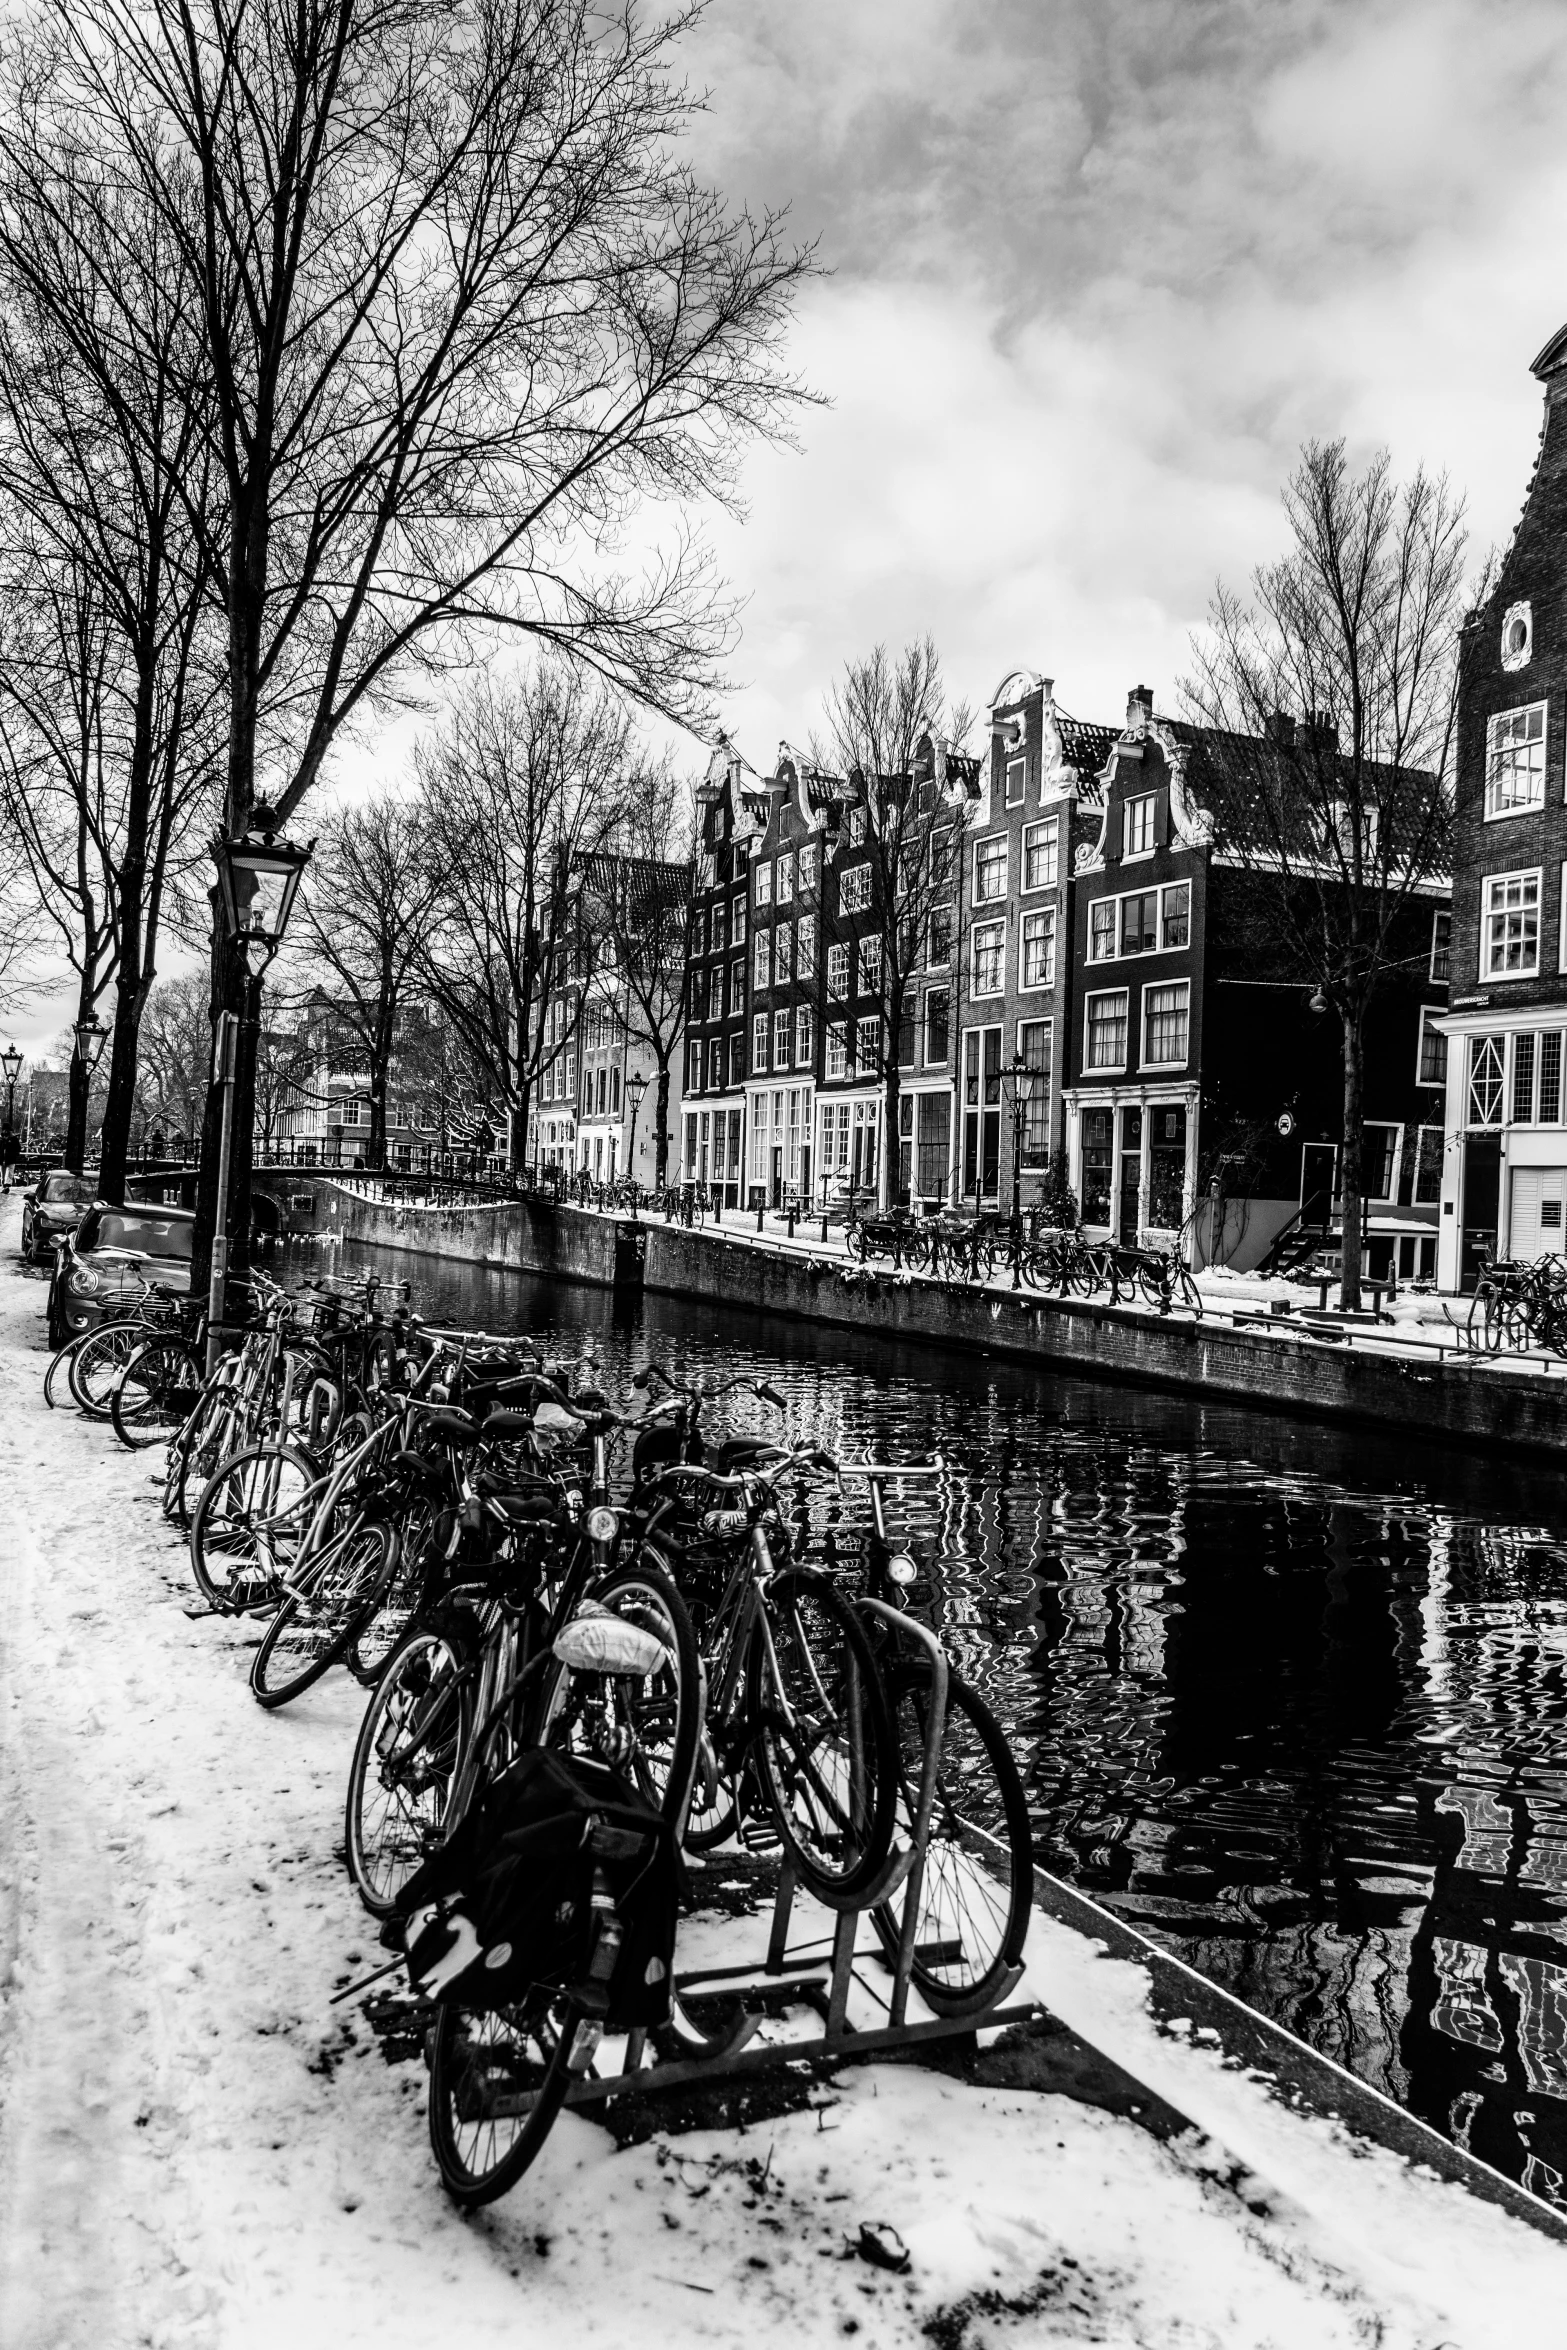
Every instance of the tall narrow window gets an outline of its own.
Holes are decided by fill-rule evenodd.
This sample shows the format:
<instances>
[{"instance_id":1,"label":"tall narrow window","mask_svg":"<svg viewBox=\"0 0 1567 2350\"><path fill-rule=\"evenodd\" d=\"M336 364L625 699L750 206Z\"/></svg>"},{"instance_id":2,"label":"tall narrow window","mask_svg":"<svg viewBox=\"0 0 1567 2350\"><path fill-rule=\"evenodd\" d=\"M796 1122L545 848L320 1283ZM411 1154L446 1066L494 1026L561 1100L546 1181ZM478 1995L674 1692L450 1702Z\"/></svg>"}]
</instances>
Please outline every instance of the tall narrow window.
<instances>
[{"instance_id":1,"label":"tall narrow window","mask_svg":"<svg viewBox=\"0 0 1567 2350\"><path fill-rule=\"evenodd\" d=\"M1050 907L1024 915L1021 928L1022 950L1022 987L1026 989L1047 988L1054 984L1055 968L1056 908Z\"/></svg>"},{"instance_id":2,"label":"tall narrow window","mask_svg":"<svg viewBox=\"0 0 1567 2350\"><path fill-rule=\"evenodd\" d=\"M796 927L795 952L796 978L802 980L812 978L815 972L817 927L815 916L801 916Z\"/></svg>"},{"instance_id":3,"label":"tall narrow window","mask_svg":"<svg viewBox=\"0 0 1567 2350\"><path fill-rule=\"evenodd\" d=\"M794 894L794 863L792 855L778 858L776 869L776 900L780 905L792 901Z\"/></svg>"},{"instance_id":4,"label":"tall narrow window","mask_svg":"<svg viewBox=\"0 0 1567 2350\"><path fill-rule=\"evenodd\" d=\"M790 1011L787 1007L780 1007L775 1014L774 1037L774 1068L783 1069L789 1067L792 1023Z\"/></svg>"},{"instance_id":5,"label":"tall narrow window","mask_svg":"<svg viewBox=\"0 0 1567 2350\"><path fill-rule=\"evenodd\" d=\"M772 893L772 865L764 862L757 865L754 876L755 897L758 907L771 903Z\"/></svg>"},{"instance_id":6,"label":"tall narrow window","mask_svg":"<svg viewBox=\"0 0 1567 2350\"><path fill-rule=\"evenodd\" d=\"M926 993L925 1006L924 1060L927 1067L944 1065L948 1059L950 1047L950 994L948 990L933 988Z\"/></svg>"},{"instance_id":7,"label":"tall narrow window","mask_svg":"<svg viewBox=\"0 0 1567 2350\"><path fill-rule=\"evenodd\" d=\"M767 1069L768 1019L766 1012L757 1012L753 1020L753 1073L763 1072Z\"/></svg>"},{"instance_id":8,"label":"tall narrow window","mask_svg":"<svg viewBox=\"0 0 1567 2350\"><path fill-rule=\"evenodd\" d=\"M838 942L829 946L827 960L828 994L835 999L845 999L849 993L850 949L848 942Z\"/></svg>"},{"instance_id":9,"label":"tall narrow window","mask_svg":"<svg viewBox=\"0 0 1567 2350\"><path fill-rule=\"evenodd\" d=\"M971 994L977 998L1002 993L1004 982L1005 926L1001 922L975 926L971 939L972 951Z\"/></svg>"},{"instance_id":10,"label":"tall narrow window","mask_svg":"<svg viewBox=\"0 0 1567 2350\"><path fill-rule=\"evenodd\" d=\"M1533 1123L1536 1040L1533 1032L1515 1035L1513 1053L1512 1121L1515 1125Z\"/></svg>"},{"instance_id":11,"label":"tall narrow window","mask_svg":"<svg viewBox=\"0 0 1567 2350\"><path fill-rule=\"evenodd\" d=\"M795 1052L796 1065L803 1068L809 1066L813 1055L814 1043L812 1010L806 1006L799 1006L796 1013Z\"/></svg>"},{"instance_id":12,"label":"tall narrow window","mask_svg":"<svg viewBox=\"0 0 1567 2350\"><path fill-rule=\"evenodd\" d=\"M1154 845L1153 830L1155 795L1147 794L1130 799L1125 803L1123 856L1128 859L1152 854Z\"/></svg>"},{"instance_id":13,"label":"tall narrow window","mask_svg":"<svg viewBox=\"0 0 1567 2350\"><path fill-rule=\"evenodd\" d=\"M1121 903L1120 953L1130 955L1154 952L1158 946L1157 923L1158 897L1156 891L1125 897Z\"/></svg>"},{"instance_id":14,"label":"tall narrow window","mask_svg":"<svg viewBox=\"0 0 1567 2350\"><path fill-rule=\"evenodd\" d=\"M1116 900L1104 899L1093 903L1090 908L1089 953L1091 962L1114 959L1116 938Z\"/></svg>"},{"instance_id":15,"label":"tall narrow window","mask_svg":"<svg viewBox=\"0 0 1567 2350\"><path fill-rule=\"evenodd\" d=\"M1540 1037L1540 1047L1538 1121L1543 1125L1558 1124L1561 1116L1562 1031L1547 1031Z\"/></svg>"},{"instance_id":16,"label":"tall narrow window","mask_svg":"<svg viewBox=\"0 0 1567 2350\"><path fill-rule=\"evenodd\" d=\"M1052 1051L1052 1023L1048 1020L1021 1022L1018 1032L1018 1050L1024 1069L1031 1073L1025 1085L1021 1162L1024 1168L1040 1169L1047 1165Z\"/></svg>"},{"instance_id":17,"label":"tall narrow window","mask_svg":"<svg viewBox=\"0 0 1567 2350\"><path fill-rule=\"evenodd\" d=\"M1190 884L1180 883L1162 891L1161 946L1166 951L1185 949L1189 943L1190 915Z\"/></svg>"},{"instance_id":18,"label":"tall narrow window","mask_svg":"<svg viewBox=\"0 0 1567 2350\"><path fill-rule=\"evenodd\" d=\"M1005 799L1008 806L1021 805L1025 795L1027 767L1026 757L1018 757L1007 760L1005 775Z\"/></svg>"},{"instance_id":19,"label":"tall narrow window","mask_svg":"<svg viewBox=\"0 0 1567 2350\"><path fill-rule=\"evenodd\" d=\"M1433 1008L1421 1007L1418 1050L1417 1081L1420 1085L1445 1086L1447 1065L1447 1040L1444 1034L1432 1025Z\"/></svg>"},{"instance_id":20,"label":"tall narrow window","mask_svg":"<svg viewBox=\"0 0 1567 2350\"><path fill-rule=\"evenodd\" d=\"M771 984L771 963L772 947L771 932L759 929L754 939L754 985L759 990L766 990Z\"/></svg>"},{"instance_id":21,"label":"tall narrow window","mask_svg":"<svg viewBox=\"0 0 1567 2350\"><path fill-rule=\"evenodd\" d=\"M1023 836L1024 890L1029 891L1056 887L1058 878L1059 818L1051 817L1026 828Z\"/></svg>"},{"instance_id":22,"label":"tall narrow window","mask_svg":"<svg viewBox=\"0 0 1567 2350\"><path fill-rule=\"evenodd\" d=\"M1440 1200L1444 1135L1440 1126L1423 1126L1418 1129L1416 1166L1414 1185L1414 1201L1419 1204L1433 1204Z\"/></svg>"},{"instance_id":23,"label":"tall narrow window","mask_svg":"<svg viewBox=\"0 0 1567 2350\"><path fill-rule=\"evenodd\" d=\"M1467 1124L1472 1127L1501 1126L1504 1094L1504 1037L1497 1035L1471 1037L1470 1043L1470 1074Z\"/></svg>"},{"instance_id":24,"label":"tall narrow window","mask_svg":"<svg viewBox=\"0 0 1567 2350\"><path fill-rule=\"evenodd\" d=\"M1007 891L1007 835L999 834L977 842L974 849L973 900L975 904L995 903L1004 899Z\"/></svg>"},{"instance_id":25,"label":"tall narrow window","mask_svg":"<svg viewBox=\"0 0 1567 2350\"><path fill-rule=\"evenodd\" d=\"M1430 980L1436 984L1448 984L1450 976L1451 911L1437 908L1434 912L1429 972Z\"/></svg>"}]
</instances>

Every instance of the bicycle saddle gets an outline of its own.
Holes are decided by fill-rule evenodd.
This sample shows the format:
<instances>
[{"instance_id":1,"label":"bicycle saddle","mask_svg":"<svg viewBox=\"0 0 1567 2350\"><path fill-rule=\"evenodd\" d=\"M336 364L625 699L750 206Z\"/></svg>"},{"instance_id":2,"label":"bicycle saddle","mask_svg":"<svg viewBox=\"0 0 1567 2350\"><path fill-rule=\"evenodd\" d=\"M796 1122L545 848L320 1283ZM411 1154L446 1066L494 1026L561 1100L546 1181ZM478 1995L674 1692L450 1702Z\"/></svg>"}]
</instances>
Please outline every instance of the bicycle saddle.
<instances>
[{"instance_id":1,"label":"bicycle saddle","mask_svg":"<svg viewBox=\"0 0 1567 2350\"><path fill-rule=\"evenodd\" d=\"M423 1429L441 1442L465 1445L479 1442L480 1431L473 1419L465 1412L454 1409L444 1408L430 1413L423 1421Z\"/></svg>"},{"instance_id":2,"label":"bicycle saddle","mask_svg":"<svg viewBox=\"0 0 1567 2350\"><path fill-rule=\"evenodd\" d=\"M533 1425L532 1413L507 1409L494 1409L487 1414L482 1424L481 1435L485 1441L516 1438L530 1433Z\"/></svg>"},{"instance_id":3,"label":"bicycle saddle","mask_svg":"<svg viewBox=\"0 0 1567 2350\"><path fill-rule=\"evenodd\" d=\"M754 1468L764 1462L781 1457L781 1448L770 1440L762 1437L743 1436L726 1440L718 1446L716 1466L720 1474L732 1475Z\"/></svg>"}]
</instances>

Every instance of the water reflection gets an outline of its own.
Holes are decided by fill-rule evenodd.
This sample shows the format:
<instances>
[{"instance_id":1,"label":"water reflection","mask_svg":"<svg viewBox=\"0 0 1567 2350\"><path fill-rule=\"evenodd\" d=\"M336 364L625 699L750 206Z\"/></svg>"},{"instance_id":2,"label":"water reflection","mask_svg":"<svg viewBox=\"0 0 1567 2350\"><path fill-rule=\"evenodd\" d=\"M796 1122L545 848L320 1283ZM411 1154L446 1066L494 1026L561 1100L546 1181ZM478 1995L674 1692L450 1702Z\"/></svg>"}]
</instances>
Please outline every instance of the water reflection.
<instances>
[{"instance_id":1,"label":"water reflection","mask_svg":"<svg viewBox=\"0 0 1567 2350\"><path fill-rule=\"evenodd\" d=\"M650 1356L768 1376L789 1396L791 1433L856 1454L942 1458L939 1476L901 1490L898 1511L936 1622L1005 1721L1025 1770L1040 1856L1207 1973L1504 2171L1560 2203L1567 2169L1567 1545L1556 1477L1372 1435L1348 1434L956 1358L948 1362L845 1333L758 1326L755 1318L650 1298L628 1312L600 1293L391 1257L427 1312L493 1328L525 1328L598 1358L612 1387ZM843 1564L861 1535L854 1502L822 1512L815 1536ZM754 1403L733 1424L767 1424Z\"/></svg>"}]
</instances>

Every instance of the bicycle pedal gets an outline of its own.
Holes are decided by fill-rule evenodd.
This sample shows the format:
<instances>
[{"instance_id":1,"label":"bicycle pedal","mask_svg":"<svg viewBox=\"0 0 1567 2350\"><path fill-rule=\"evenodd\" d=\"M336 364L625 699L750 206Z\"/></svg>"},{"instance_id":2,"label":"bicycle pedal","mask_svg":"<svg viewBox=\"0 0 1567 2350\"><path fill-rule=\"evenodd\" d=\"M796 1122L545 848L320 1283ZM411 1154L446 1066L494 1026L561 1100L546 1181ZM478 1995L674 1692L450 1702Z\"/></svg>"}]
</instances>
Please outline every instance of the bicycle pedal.
<instances>
[{"instance_id":1,"label":"bicycle pedal","mask_svg":"<svg viewBox=\"0 0 1567 2350\"><path fill-rule=\"evenodd\" d=\"M739 1840L748 1852L758 1855L771 1855L782 1851L782 1840L775 1828L763 1822L752 1821L742 1825Z\"/></svg>"}]
</instances>

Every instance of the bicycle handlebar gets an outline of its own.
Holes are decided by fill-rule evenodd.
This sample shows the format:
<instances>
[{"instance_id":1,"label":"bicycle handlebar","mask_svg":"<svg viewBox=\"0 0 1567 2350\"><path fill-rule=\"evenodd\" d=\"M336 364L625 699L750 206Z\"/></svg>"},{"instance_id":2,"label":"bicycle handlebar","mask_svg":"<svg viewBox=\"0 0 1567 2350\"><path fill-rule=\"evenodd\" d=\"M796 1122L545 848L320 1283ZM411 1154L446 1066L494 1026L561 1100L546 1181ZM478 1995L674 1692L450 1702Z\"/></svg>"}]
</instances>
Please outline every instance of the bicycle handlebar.
<instances>
[{"instance_id":1,"label":"bicycle handlebar","mask_svg":"<svg viewBox=\"0 0 1567 2350\"><path fill-rule=\"evenodd\" d=\"M718 1383L702 1386L676 1378L662 1363L650 1362L633 1376L632 1386L643 1392L654 1378L674 1394L680 1395L697 1404L713 1402L742 1387L779 1410L787 1410L787 1400L769 1383L737 1373Z\"/></svg>"}]
</instances>

